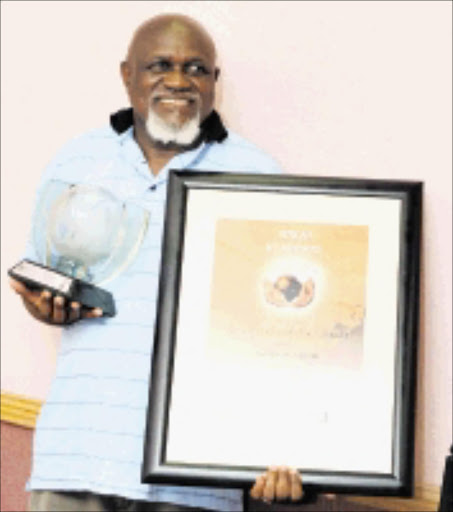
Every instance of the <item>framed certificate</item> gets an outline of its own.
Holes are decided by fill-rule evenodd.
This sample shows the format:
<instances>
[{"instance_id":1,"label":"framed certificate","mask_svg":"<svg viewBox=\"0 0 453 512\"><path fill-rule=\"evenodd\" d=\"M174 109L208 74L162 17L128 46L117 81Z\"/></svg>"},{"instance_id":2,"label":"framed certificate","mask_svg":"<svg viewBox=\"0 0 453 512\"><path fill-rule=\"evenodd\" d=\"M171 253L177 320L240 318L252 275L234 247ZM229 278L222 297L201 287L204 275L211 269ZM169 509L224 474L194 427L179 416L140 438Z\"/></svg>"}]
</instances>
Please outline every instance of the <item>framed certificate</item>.
<instances>
[{"instance_id":1,"label":"framed certificate","mask_svg":"<svg viewBox=\"0 0 453 512\"><path fill-rule=\"evenodd\" d=\"M414 182L182 171L172 171L169 187L142 478L144 482L247 487L270 465L287 465L300 469L305 488L320 492L407 495L412 491L415 387L419 297L419 267L422 183Z\"/></svg>"}]
</instances>

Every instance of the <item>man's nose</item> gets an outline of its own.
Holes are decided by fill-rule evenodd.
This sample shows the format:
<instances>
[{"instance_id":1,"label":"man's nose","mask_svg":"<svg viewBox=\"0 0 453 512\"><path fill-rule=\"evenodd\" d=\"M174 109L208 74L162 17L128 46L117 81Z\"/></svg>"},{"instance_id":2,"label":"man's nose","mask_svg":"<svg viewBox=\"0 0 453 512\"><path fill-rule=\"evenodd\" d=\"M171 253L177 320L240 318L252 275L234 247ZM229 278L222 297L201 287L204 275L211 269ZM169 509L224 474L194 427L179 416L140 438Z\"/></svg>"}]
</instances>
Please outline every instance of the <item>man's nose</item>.
<instances>
[{"instance_id":1,"label":"man's nose","mask_svg":"<svg viewBox=\"0 0 453 512\"><path fill-rule=\"evenodd\" d=\"M179 67L175 67L172 71L166 74L164 82L165 86L170 89L179 90L190 90L192 86L191 82L185 74Z\"/></svg>"}]
</instances>

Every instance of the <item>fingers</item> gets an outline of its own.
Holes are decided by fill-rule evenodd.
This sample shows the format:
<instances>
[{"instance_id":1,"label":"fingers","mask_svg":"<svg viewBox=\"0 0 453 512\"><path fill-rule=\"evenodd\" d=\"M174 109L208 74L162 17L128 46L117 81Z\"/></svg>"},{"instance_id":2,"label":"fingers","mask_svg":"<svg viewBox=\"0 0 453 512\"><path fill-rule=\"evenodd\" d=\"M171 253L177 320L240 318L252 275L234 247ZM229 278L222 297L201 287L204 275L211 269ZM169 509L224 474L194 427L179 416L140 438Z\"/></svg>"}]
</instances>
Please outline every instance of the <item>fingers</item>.
<instances>
[{"instance_id":1,"label":"fingers","mask_svg":"<svg viewBox=\"0 0 453 512\"><path fill-rule=\"evenodd\" d=\"M92 318L98 318L103 316L103 310L100 308L90 308L82 307L80 303L76 302L71 302L68 318L68 323L72 323L76 321L81 319Z\"/></svg>"},{"instance_id":2,"label":"fingers","mask_svg":"<svg viewBox=\"0 0 453 512\"><path fill-rule=\"evenodd\" d=\"M53 314L52 319L54 323L61 324L70 324L82 319L97 318L101 317L103 313L102 309L98 308L88 308L84 307L78 302L71 302L67 307L66 301L63 297L57 296L54 300Z\"/></svg>"},{"instance_id":3,"label":"fingers","mask_svg":"<svg viewBox=\"0 0 453 512\"><path fill-rule=\"evenodd\" d=\"M66 301L63 297L57 296L54 300L53 315L52 319L54 323L61 324L70 324L82 319L95 318L99 318L104 314L101 308L88 308L84 307L78 302L71 302L68 308Z\"/></svg>"},{"instance_id":4,"label":"fingers","mask_svg":"<svg viewBox=\"0 0 453 512\"><path fill-rule=\"evenodd\" d=\"M68 313L67 318L68 323L72 323L80 319L81 317L81 307L80 303L76 302L71 302L70 304Z\"/></svg>"},{"instance_id":5,"label":"fingers","mask_svg":"<svg viewBox=\"0 0 453 512\"><path fill-rule=\"evenodd\" d=\"M301 477L296 469L280 466L282 467L270 467L267 472L262 474L256 479L255 483L250 492L250 496L254 499L261 499L266 502L277 501L285 501L290 500L294 502L300 501L303 496L302 482Z\"/></svg>"},{"instance_id":6,"label":"fingers","mask_svg":"<svg viewBox=\"0 0 453 512\"><path fill-rule=\"evenodd\" d=\"M277 474L277 469L273 467L268 470L266 476L266 480L265 485L263 491L263 499L268 502L274 500L276 492Z\"/></svg>"},{"instance_id":7,"label":"fingers","mask_svg":"<svg viewBox=\"0 0 453 512\"><path fill-rule=\"evenodd\" d=\"M82 310L82 318L98 318L102 316L103 314L103 310L100 308L96 308L92 309Z\"/></svg>"},{"instance_id":8,"label":"fingers","mask_svg":"<svg viewBox=\"0 0 453 512\"><path fill-rule=\"evenodd\" d=\"M28 300L33 304L40 314L47 319L51 316L52 310L52 294L47 290L43 290L38 294L34 297L29 296Z\"/></svg>"},{"instance_id":9,"label":"fingers","mask_svg":"<svg viewBox=\"0 0 453 512\"><path fill-rule=\"evenodd\" d=\"M36 299L32 301L40 315L44 320L53 324L61 325L67 322L68 318L67 307L67 300L62 296L57 296L53 297L49 291L43 290Z\"/></svg>"},{"instance_id":10,"label":"fingers","mask_svg":"<svg viewBox=\"0 0 453 512\"><path fill-rule=\"evenodd\" d=\"M299 501L303 498L302 480L300 475L297 470L291 469L289 473L291 485L290 497L292 501Z\"/></svg>"},{"instance_id":11,"label":"fingers","mask_svg":"<svg viewBox=\"0 0 453 512\"><path fill-rule=\"evenodd\" d=\"M103 313L102 309L98 308L89 308L83 307L80 303L76 302L72 302L70 305L70 309L68 318L68 322L71 323L75 321L87 318L97 318L102 317Z\"/></svg>"},{"instance_id":12,"label":"fingers","mask_svg":"<svg viewBox=\"0 0 453 512\"><path fill-rule=\"evenodd\" d=\"M260 499L263 497L263 493L266 481L266 477L264 473L256 479L255 483L250 492L250 496L255 499Z\"/></svg>"},{"instance_id":13,"label":"fingers","mask_svg":"<svg viewBox=\"0 0 453 512\"><path fill-rule=\"evenodd\" d=\"M291 480L290 476L289 469L281 466L278 470L277 480L276 487L276 499L279 501L287 500L291 495Z\"/></svg>"},{"instance_id":14,"label":"fingers","mask_svg":"<svg viewBox=\"0 0 453 512\"><path fill-rule=\"evenodd\" d=\"M65 323L67 314L66 313L66 300L61 296L56 296L53 300L53 311L51 317L51 321L54 323L61 324Z\"/></svg>"}]
</instances>

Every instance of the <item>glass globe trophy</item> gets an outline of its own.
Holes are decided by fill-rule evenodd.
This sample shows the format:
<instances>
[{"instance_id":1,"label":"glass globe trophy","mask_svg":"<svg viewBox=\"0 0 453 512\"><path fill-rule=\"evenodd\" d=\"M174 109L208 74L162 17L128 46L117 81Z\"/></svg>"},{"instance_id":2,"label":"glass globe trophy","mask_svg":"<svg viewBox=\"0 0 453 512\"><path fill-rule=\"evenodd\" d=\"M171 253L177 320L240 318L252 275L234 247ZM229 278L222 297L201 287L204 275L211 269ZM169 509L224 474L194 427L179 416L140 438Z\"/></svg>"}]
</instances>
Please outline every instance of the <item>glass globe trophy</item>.
<instances>
[{"instance_id":1,"label":"glass globe trophy","mask_svg":"<svg viewBox=\"0 0 453 512\"><path fill-rule=\"evenodd\" d=\"M136 203L122 201L105 188L91 184L73 184L52 180L46 185L35 216L32 235L39 262L24 259L9 270L9 275L34 289L47 289L53 293L65 296L68 300L80 302L84 306L91 308L100 307L106 316L114 316L116 311L112 294L98 286L109 281L118 275L134 258L141 244L148 225L149 213Z\"/></svg>"}]
</instances>

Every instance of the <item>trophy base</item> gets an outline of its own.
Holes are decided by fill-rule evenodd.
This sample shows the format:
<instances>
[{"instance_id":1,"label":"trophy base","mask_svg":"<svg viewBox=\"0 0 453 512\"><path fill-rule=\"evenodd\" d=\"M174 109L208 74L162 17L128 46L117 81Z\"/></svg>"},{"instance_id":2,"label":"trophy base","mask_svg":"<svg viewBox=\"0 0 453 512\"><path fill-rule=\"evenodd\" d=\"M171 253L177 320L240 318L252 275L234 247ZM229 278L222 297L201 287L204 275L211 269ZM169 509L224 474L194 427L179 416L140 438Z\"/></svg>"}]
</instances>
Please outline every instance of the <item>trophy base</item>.
<instances>
[{"instance_id":1,"label":"trophy base","mask_svg":"<svg viewBox=\"0 0 453 512\"><path fill-rule=\"evenodd\" d=\"M38 290L48 290L55 295L63 295L67 300L78 302L83 306L90 308L101 308L104 316L114 317L116 313L116 310L112 294L109 292L77 278L73 278L53 269L29 260L24 259L9 270L8 273L11 277L25 284L28 288Z\"/></svg>"}]
</instances>

